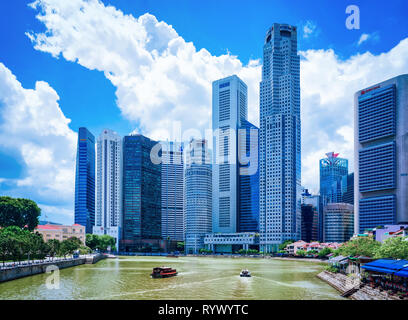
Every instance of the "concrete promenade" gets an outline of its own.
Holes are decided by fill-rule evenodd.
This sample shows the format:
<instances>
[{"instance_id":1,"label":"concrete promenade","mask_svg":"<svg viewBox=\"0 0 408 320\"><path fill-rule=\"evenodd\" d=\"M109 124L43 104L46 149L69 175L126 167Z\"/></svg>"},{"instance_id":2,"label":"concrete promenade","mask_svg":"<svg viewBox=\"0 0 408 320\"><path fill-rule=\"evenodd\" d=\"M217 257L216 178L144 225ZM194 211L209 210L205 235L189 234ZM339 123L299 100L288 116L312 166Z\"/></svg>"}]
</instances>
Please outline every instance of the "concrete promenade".
<instances>
[{"instance_id":1,"label":"concrete promenade","mask_svg":"<svg viewBox=\"0 0 408 320\"><path fill-rule=\"evenodd\" d=\"M77 258L61 258L50 260L52 259L37 260L28 262L26 261L20 264L16 263L7 263L4 267L1 264L0 275L0 282L8 281L20 278L37 274L44 273L47 271L47 267L51 266L55 266L62 269L79 265L86 264L92 264L108 257L103 254L97 254L95 255L82 255Z\"/></svg>"}]
</instances>

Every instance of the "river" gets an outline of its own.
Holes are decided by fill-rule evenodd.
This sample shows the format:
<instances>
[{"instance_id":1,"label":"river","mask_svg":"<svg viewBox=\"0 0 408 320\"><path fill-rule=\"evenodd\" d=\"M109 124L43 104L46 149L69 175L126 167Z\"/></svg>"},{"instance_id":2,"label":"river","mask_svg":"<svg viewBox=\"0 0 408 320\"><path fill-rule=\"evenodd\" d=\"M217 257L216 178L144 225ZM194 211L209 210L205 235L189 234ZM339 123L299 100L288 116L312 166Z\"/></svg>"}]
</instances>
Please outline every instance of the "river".
<instances>
[{"instance_id":1,"label":"river","mask_svg":"<svg viewBox=\"0 0 408 320\"><path fill-rule=\"evenodd\" d=\"M6 282L0 284L0 299L61 299L65 300L76 299L132 299L136 300L149 299L217 299L280 299L289 300L312 299L342 299L337 291L315 276L323 269L325 264L302 261L287 261L270 259L238 258L184 257L176 258L146 257L121 257L117 259L105 259L93 265L84 265L60 270L59 289L48 289L46 283L51 274L41 274ZM149 275L154 267L163 265L176 268L179 273L177 277L162 279L152 279ZM246 268L254 275L250 278L243 278L239 277L240 270Z\"/></svg>"}]
</instances>

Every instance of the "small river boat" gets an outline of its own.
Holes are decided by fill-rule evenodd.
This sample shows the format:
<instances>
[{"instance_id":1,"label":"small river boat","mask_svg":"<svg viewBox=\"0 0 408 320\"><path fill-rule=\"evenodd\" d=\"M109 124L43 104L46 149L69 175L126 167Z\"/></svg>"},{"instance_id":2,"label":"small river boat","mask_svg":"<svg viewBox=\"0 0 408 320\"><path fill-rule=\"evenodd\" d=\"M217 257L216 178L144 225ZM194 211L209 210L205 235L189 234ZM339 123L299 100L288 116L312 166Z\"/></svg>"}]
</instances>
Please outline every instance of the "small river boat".
<instances>
[{"instance_id":1,"label":"small river boat","mask_svg":"<svg viewBox=\"0 0 408 320\"><path fill-rule=\"evenodd\" d=\"M249 270L245 269L241 271L240 276L241 277L251 277L251 272L250 274Z\"/></svg>"},{"instance_id":2,"label":"small river boat","mask_svg":"<svg viewBox=\"0 0 408 320\"><path fill-rule=\"evenodd\" d=\"M153 268L153 270L152 275L151 273L152 278L165 278L175 276L177 275L177 270L169 267L155 267L157 268Z\"/></svg>"}]
</instances>

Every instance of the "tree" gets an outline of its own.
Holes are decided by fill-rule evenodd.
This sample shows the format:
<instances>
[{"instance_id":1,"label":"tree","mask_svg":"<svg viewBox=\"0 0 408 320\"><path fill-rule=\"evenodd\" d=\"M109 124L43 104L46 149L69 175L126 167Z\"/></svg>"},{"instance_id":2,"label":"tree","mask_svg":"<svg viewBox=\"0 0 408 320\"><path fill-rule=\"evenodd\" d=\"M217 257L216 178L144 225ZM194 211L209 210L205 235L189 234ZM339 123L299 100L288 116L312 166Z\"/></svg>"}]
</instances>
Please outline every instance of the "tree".
<instances>
[{"instance_id":1,"label":"tree","mask_svg":"<svg viewBox=\"0 0 408 320\"><path fill-rule=\"evenodd\" d=\"M95 250L97 248L99 241L99 236L94 234L86 234L86 246L87 246L93 250Z\"/></svg>"},{"instance_id":2,"label":"tree","mask_svg":"<svg viewBox=\"0 0 408 320\"><path fill-rule=\"evenodd\" d=\"M383 244L377 250L375 254L375 258L379 259L381 258L404 259L408 259L408 237L392 237L394 238L389 238L385 240Z\"/></svg>"},{"instance_id":3,"label":"tree","mask_svg":"<svg viewBox=\"0 0 408 320\"><path fill-rule=\"evenodd\" d=\"M75 250L79 249L81 247L82 243L78 238L74 237L70 237L62 242L60 246L60 252L64 257L68 254L73 254Z\"/></svg>"},{"instance_id":4,"label":"tree","mask_svg":"<svg viewBox=\"0 0 408 320\"><path fill-rule=\"evenodd\" d=\"M338 249L336 251L339 255L348 256L362 256L373 257L378 249L381 245L381 243L375 240L371 237L362 237L349 241L344 244Z\"/></svg>"},{"instance_id":5,"label":"tree","mask_svg":"<svg viewBox=\"0 0 408 320\"><path fill-rule=\"evenodd\" d=\"M293 240L287 240L285 241L281 244L279 246L279 250L285 250L285 249L287 245L292 243L296 241Z\"/></svg>"},{"instance_id":6,"label":"tree","mask_svg":"<svg viewBox=\"0 0 408 320\"><path fill-rule=\"evenodd\" d=\"M60 246L61 244L59 240L57 239L49 239L47 243L49 247L49 255L53 258L58 254L60 250Z\"/></svg>"},{"instance_id":7,"label":"tree","mask_svg":"<svg viewBox=\"0 0 408 320\"><path fill-rule=\"evenodd\" d=\"M0 196L0 227L16 226L22 228L26 228L31 231L35 229L39 222L39 217L41 213L41 210L34 201L27 199L17 198L13 198L5 196Z\"/></svg>"},{"instance_id":8,"label":"tree","mask_svg":"<svg viewBox=\"0 0 408 320\"><path fill-rule=\"evenodd\" d=\"M184 251L185 243L183 242L177 242L177 250L180 251Z\"/></svg>"},{"instance_id":9,"label":"tree","mask_svg":"<svg viewBox=\"0 0 408 320\"><path fill-rule=\"evenodd\" d=\"M92 251L89 247L81 245L79 249L79 253L82 255L91 253Z\"/></svg>"},{"instance_id":10,"label":"tree","mask_svg":"<svg viewBox=\"0 0 408 320\"><path fill-rule=\"evenodd\" d=\"M103 252L107 251L108 247L112 247L111 248L112 251L116 251L115 243L116 245L116 240L114 237L107 235L101 235L103 236L99 236L97 248L98 249ZM150 248L148 252L151 252L152 249L150 245Z\"/></svg>"},{"instance_id":11,"label":"tree","mask_svg":"<svg viewBox=\"0 0 408 320\"><path fill-rule=\"evenodd\" d=\"M306 254L307 253L303 250L297 250L296 253L297 256L304 257Z\"/></svg>"},{"instance_id":12,"label":"tree","mask_svg":"<svg viewBox=\"0 0 408 320\"><path fill-rule=\"evenodd\" d=\"M334 251L330 248L323 248L318 254L318 256L320 259L324 258L329 254L333 252Z\"/></svg>"}]
</instances>

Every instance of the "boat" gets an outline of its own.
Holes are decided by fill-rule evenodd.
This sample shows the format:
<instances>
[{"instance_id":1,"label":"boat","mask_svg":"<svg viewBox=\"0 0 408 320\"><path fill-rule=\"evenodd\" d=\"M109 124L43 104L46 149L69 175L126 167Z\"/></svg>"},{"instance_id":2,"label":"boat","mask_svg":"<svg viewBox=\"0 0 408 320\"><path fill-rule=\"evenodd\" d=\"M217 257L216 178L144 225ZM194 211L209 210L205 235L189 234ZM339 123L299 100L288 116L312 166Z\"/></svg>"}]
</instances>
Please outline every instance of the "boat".
<instances>
[{"instance_id":1,"label":"boat","mask_svg":"<svg viewBox=\"0 0 408 320\"><path fill-rule=\"evenodd\" d=\"M249 270L245 269L241 271L240 276L241 277L251 277L251 272L250 274Z\"/></svg>"},{"instance_id":2,"label":"boat","mask_svg":"<svg viewBox=\"0 0 408 320\"><path fill-rule=\"evenodd\" d=\"M153 268L153 270L152 275L151 273L152 278L165 278L175 276L177 275L177 270L169 267L155 267L157 268Z\"/></svg>"}]
</instances>

